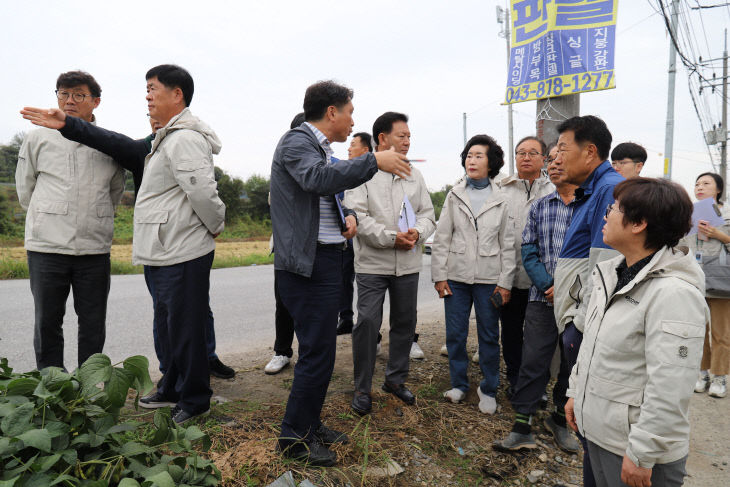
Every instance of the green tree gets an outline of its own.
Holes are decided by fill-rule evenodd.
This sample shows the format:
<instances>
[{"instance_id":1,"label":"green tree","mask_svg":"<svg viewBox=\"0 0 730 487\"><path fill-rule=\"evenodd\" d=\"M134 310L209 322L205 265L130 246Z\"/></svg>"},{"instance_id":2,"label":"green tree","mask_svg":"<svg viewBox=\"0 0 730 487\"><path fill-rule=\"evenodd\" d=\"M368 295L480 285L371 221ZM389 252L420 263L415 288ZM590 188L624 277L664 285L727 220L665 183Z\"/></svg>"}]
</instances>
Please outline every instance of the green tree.
<instances>
[{"instance_id":1,"label":"green tree","mask_svg":"<svg viewBox=\"0 0 730 487\"><path fill-rule=\"evenodd\" d=\"M0 182L14 182L19 150L22 144L25 134L21 132L13 136L9 144L5 145L0 145Z\"/></svg>"},{"instance_id":2,"label":"green tree","mask_svg":"<svg viewBox=\"0 0 730 487\"><path fill-rule=\"evenodd\" d=\"M227 174L220 167L214 167L215 177L218 184L218 192L219 196L226 206L226 222L229 223L238 219L244 214L244 209L242 199L244 192L244 185L243 181L237 178L233 178Z\"/></svg>"},{"instance_id":3,"label":"green tree","mask_svg":"<svg viewBox=\"0 0 730 487\"><path fill-rule=\"evenodd\" d=\"M437 221L440 217L441 211L443 207L445 200L446 196L453 186L447 184L440 190L436 192L429 192L434 209Z\"/></svg>"},{"instance_id":4,"label":"green tree","mask_svg":"<svg viewBox=\"0 0 730 487\"><path fill-rule=\"evenodd\" d=\"M270 188L270 183L268 179L259 175L253 175L245 181L243 188L246 194L244 205L245 212L254 220L264 220L270 218L268 199Z\"/></svg>"}]
</instances>

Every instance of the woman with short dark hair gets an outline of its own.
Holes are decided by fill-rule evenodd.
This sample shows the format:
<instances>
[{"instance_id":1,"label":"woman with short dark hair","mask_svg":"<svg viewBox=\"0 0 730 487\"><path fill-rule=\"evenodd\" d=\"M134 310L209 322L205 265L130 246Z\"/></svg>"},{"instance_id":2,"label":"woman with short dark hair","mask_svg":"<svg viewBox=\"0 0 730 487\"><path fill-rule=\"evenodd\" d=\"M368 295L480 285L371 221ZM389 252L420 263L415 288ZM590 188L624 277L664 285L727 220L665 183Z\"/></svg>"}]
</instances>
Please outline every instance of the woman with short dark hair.
<instances>
[{"instance_id":1,"label":"woman with short dark hair","mask_svg":"<svg viewBox=\"0 0 730 487\"><path fill-rule=\"evenodd\" d=\"M583 340L576 365L572 371L565 409L568 424L586 438L593 471L597 486L679 486L683 483L689 446L688 404L699 367L705 326L709 321L709 311L704 299L704 276L693 256L683 247L675 247L691 227L692 204L685 190L676 184L662 179L634 178L618 184L614 191L615 202L606 209L603 241L623 255L600 263L593 270L593 291L588 308Z\"/></svg>"},{"instance_id":2,"label":"woman with short dark hair","mask_svg":"<svg viewBox=\"0 0 730 487\"><path fill-rule=\"evenodd\" d=\"M480 412L493 415L497 408L496 395L499 379L499 307L509 301L515 271L514 220L509 211L509 203L502 192L494 187L495 179L504 163L502 149L489 135L477 135L470 139L461 155L462 163L466 173L447 194L436 230L432 247L432 279L440 298L444 298L447 346L452 389L445 392L443 397L455 403L462 402L469 388L467 373L469 362L466 346L472 304L475 308L479 348L479 364L483 377L477 389Z\"/></svg>"}]
</instances>

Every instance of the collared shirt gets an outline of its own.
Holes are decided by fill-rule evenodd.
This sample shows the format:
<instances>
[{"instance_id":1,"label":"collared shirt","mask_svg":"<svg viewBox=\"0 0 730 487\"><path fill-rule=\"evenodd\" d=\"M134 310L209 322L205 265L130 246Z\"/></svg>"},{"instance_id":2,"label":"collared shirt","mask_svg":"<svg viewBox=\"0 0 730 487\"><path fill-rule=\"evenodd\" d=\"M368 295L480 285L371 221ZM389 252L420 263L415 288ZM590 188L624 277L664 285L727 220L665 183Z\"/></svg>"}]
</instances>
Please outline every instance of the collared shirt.
<instances>
[{"instance_id":1,"label":"collared shirt","mask_svg":"<svg viewBox=\"0 0 730 487\"><path fill-rule=\"evenodd\" d=\"M656 253L655 252L638 261L628 268L626 260L625 258L616 269L618 280L614 290L614 294L619 291L633 280L640 271L649 263Z\"/></svg>"},{"instance_id":2,"label":"collared shirt","mask_svg":"<svg viewBox=\"0 0 730 487\"><path fill-rule=\"evenodd\" d=\"M319 202L320 216L318 236L317 241L325 244L342 243L346 239L342 236L339 221L338 211L333 196L320 196ZM333 152L329 141L325 135L313 125L305 121L303 125L310 129L325 152L327 164L331 164Z\"/></svg>"},{"instance_id":3,"label":"collared shirt","mask_svg":"<svg viewBox=\"0 0 730 487\"><path fill-rule=\"evenodd\" d=\"M554 192L535 201L529 210L527 222L522 235L522 244L537 244L539 248L540 260L544 265L547 272L553 276L564 241L566 233L571 221L576 203L575 199L566 205L556 190ZM543 293L536 286L532 285L529 292L529 301L548 302Z\"/></svg>"}]
</instances>

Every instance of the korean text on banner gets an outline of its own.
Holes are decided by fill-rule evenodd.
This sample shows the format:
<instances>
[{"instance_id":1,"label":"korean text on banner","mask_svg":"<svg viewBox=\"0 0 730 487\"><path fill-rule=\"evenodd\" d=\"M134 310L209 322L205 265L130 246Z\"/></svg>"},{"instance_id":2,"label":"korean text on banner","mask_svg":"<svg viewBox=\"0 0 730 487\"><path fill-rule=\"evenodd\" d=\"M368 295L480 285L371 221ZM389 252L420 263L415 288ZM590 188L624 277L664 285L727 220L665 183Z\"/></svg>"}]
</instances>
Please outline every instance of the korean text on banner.
<instances>
[{"instance_id":1,"label":"korean text on banner","mask_svg":"<svg viewBox=\"0 0 730 487\"><path fill-rule=\"evenodd\" d=\"M615 88L614 65L614 53L618 0L511 0L511 50L505 104L513 103L599 90Z\"/></svg>"}]
</instances>

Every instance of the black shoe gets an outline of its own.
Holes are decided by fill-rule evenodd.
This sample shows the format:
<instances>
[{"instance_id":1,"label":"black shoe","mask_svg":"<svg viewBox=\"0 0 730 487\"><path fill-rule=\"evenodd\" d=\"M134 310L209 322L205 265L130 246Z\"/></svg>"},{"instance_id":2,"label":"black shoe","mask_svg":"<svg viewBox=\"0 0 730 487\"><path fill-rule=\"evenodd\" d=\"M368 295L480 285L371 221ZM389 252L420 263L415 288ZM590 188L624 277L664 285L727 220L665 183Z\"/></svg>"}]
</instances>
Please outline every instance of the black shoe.
<instances>
[{"instance_id":1,"label":"black shoe","mask_svg":"<svg viewBox=\"0 0 730 487\"><path fill-rule=\"evenodd\" d=\"M168 399L163 396L158 392L153 393L144 397L139 400L139 405L144 408L151 409L166 407L172 407L176 406L176 401L172 401Z\"/></svg>"},{"instance_id":2,"label":"black shoe","mask_svg":"<svg viewBox=\"0 0 730 487\"><path fill-rule=\"evenodd\" d=\"M337 335L339 336L340 335L351 334L353 329L354 324L352 320L340 320L337 327Z\"/></svg>"},{"instance_id":3,"label":"black shoe","mask_svg":"<svg viewBox=\"0 0 730 487\"><path fill-rule=\"evenodd\" d=\"M355 392L351 405L353 411L362 416L368 414L372 411L372 400L370 394L358 392Z\"/></svg>"},{"instance_id":4,"label":"black shoe","mask_svg":"<svg viewBox=\"0 0 730 487\"><path fill-rule=\"evenodd\" d=\"M178 425L182 425L186 423L195 418L204 417L208 415L210 411L209 409L203 412L195 414L192 414L176 406L171 410L171 416L174 423Z\"/></svg>"},{"instance_id":5,"label":"black shoe","mask_svg":"<svg viewBox=\"0 0 730 487\"><path fill-rule=\"evenodd\" d=\"M317 441L326 446L329 446L335 444L345 444L349 443L349 439L346 434L328 428L323 424L315 431L314 435Z\"/></svg>"},{"instance_id":6,"label":"black shoe","mask_svg":"<svg viewBox=\"0 0 730 487\"><path fill-rule=\"evenodd\" d=\"M507 452L512 452L527 449L533 449L537 448L536 440L532 433L522 434L515 432L510 432L506 438L499 440L493 441L493 448L498 451Z\"/></svg>"},{"instance_id":7,"label":"black shoe","mask_svg":"<svg viewBox=\"0 0 730 487\"><path fill-rule=\"evenodd\" d=\"M394 395L406 404L409 405L413 405L415 402L415 397L411 391L403 384L395 385L385 382L382 386L382 390L386 392Z\"/></svg>"},{"instance_id":8,"label":"black shoe","mask_svg":"<svg viewBox=\"0 0 730 487\"><path fill-rule=\"evenodd\" d=\"M164 378L164 374L163 377L162 377L158 380L156 384L156 388L159 390L161 386L162 382Z\"/></svg>"},{"instance_id":9,"label":"black shoe","mask_svg":"<svg viewBox=\"0 0 730 487\"><path fill-rule=\"evenodd\" d=\"M235 372L232 368L225 365L217 357L209 360L210 375L220 378L225 379L230 379L235 376Z\"/></svg>"},{"instance_id":10,"label":"black shoe","mask_svg":"<svg viewBox=\"0 0 730 487\"><path fill-rule=\"evenodd\" d=\"M283 446L280 439L278 449L282 452L283 456L294 460L303 462L315 466L330 467L336 465L336 454L320 443L316 441L306 443L301 440L287 446Z\"/></svg>"}]
</instances>

